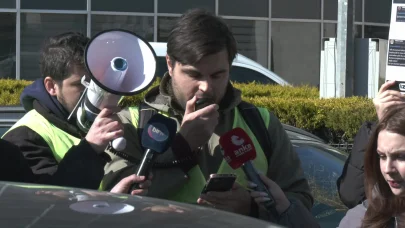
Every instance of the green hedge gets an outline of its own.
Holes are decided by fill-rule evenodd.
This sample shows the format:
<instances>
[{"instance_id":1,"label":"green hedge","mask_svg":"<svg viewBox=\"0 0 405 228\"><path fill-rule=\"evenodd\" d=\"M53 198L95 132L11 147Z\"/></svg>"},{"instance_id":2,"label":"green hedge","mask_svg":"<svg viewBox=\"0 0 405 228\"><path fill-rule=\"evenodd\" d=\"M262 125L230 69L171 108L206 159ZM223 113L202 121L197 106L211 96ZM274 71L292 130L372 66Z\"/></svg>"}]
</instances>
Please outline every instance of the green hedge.
<instances>
[{"instance_id":1,"label":"green hedge","mask_svg":"<svg viewBox=\"0 0 405 228\"><path fill-rule=\"evenodd\" d=\"M295 98L283 99L285 98L254 97L256 98L243 98L247 101L266 108L274 112L281 122L307 130L331 142L337 143L347 141L351 141L354 136L363 122L367 120L376 120L375 110L371 101L367 98L355 97L340 99L317 99Z\"/></svg>"},{"instance_id":2,"label":"green hedge","mask_svg":"<svg viewBox=\"0 0 405 228\"><path fill-rule=\"evenodd\" d=\"M233 83L235 87L241 90L244 97L248 98L249 97L253 98L258 97L270 97L275 98L277 97L286 99L293 98L308 98L315 99L319 98L319 91L316 87L306 86L308 85L296 87L288 87L277 85L270 85L254 83L244 84Z\"/></svg>"},{"instance_id":3,"label":"green hedge","mask_svg":"<svg viewBox=\"0 0 405 228\"><path fill-rule=\"evenodd\" d=\"M0 105L4 106L5 105L16 105L20 104L19 97L25 86L26 86L32 83L32 81L21 80L5 79L0 79Z\"/></svg>"},{"instance_id":4,"label":"green hedge","mask_svg":"<svg viewBox=\"0 0 405 228\"><path fill-rule=\"evenodd\" d=\"M309 86L298 86L294 87L273 85L266 85L254 83L244 84L233 83L235 87L241 90L243 95L243 99L258 106L265 107L274 112L281 122L307 130L331 142L336 143L346 141L351 141L362 123L367 120L375 120L376 116L374 108L371 100L363 97L357 97L325 99L319 99L319 92L317 88ZM0 82L0 105L19 105L19 96L24 87L32 83L31 81L2 79ZM124 98L121 104L123 106L135 105L139 103L146 91L138 95ZM158 85L159 81L158 79L153 85Z\"/></svg>"}]
</instances>

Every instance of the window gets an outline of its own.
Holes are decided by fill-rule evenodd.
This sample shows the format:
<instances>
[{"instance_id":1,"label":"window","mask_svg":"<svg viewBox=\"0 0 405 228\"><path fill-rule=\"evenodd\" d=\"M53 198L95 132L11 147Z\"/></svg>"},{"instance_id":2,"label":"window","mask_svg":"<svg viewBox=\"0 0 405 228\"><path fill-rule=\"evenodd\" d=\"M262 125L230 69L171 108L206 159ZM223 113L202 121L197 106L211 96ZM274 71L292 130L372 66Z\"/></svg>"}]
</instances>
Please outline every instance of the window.
<instances>
[{"instance_id":1,"label":"window","mask_svg":"<svg viewBox=\"0 0 405 228\"><path fill-rule=\"evenodd\" d=\"M324 23L324 37L328 38L332 38L332 37L336 38L337 36L337 24L335 23ZM355 25L355 30L354 32L355 38L362 38L362 26L360 25Z\"/></svg>"},{"instance_id":2,"label":"window","mask_svg":"<svg viewBox=\"0 0 405 228\"><path fill-rule=\"evenodd\" d=\"M272 0L272 18L285 18L306 19L321 19L321 0ZM250 3L249 1L245 1Z\"/></svg>"},{"instance_id":3,"label":"window","mask_svg":"<svg viewBox=\"0 0 405 228\"><path fill-rule=\"evenodd\" d=\"M387 26L370 26L366 25L364 31L364 38L373 38L388 39L389 35L389 27Z\"/></svg>"},{"instance_id":4,"label":"window","mask_svg":"<svg viewBox=\"0 0 405 228\"><path fill-rule=\"evenodd\" d=\"M154 22L153 17L145 16L131 16L109 15L92 15L91 21L92 23L91 27L92 29L91 34L93 36L102 31L110 29L123 29L131 31L137 34L151 43L153 40L153 36Z\"/></svg>"},{"instance_id":5,"label":"window","mask_svg":"<svg viewBox=\"0 0 405 228\"><path fill-rule=\"evenodd\" d=\"M48 0L34 0L36 1L30 0L21 0L21 8L24 9L41 9L62 10L85 10L87 9L87 5L86 0L70 0L66 1Z\"/></svg>"},{"instance_id":6,"label":"window","mask_svg":"<svg viewBox=\"0 0 405 228\"><path fill-rule=\"evenodd\" d=\"M0 29L1 33L0 38L0 78L9 78L16 79L15 71L16 67L15 63L16 53L16 13L0 13Z\"/></svg>"},{"instance_id":7,"label":"window","mask_svg":"<svg viewBox=\"0 0 405 228\"><path fill-rule=\"evenodd\" d=\"M91 2L91 10L94 11L106 11L127 12L138 12L153 13L154 11L154 1L152 0L130 0L132 1L124 0L116 0L108 1L98 0L94 0L92 1Z\"/></svg>"},{"instance_id":8,"label":"window","mask_svg":"<svg viewBox=\"0 0 405 228\"><path fill-rule=\"evenodd\" d=\"M156 62L157 66L156 73L155 75L158 77L163 77L163 76L168 70L167 66L166 59L165 57L157 57L157 64Z\"/></svg>"},{"instance_id":9,"label":"window","mask_svg":"<svg viewBox=\"0 0 405 228\"><path fill-rule=\"evenodd\" d=\"M178 17L158 17L158 28L157 41L160 42L167 42L168 35L175 24Z\"/></svg>"},{"instance_id":10,"label":"window","mask_svg":"<svg viewBox=\"0 0 405 228\"><path fill-rule=\"evenodd\" d=\"M327 20L338 20L337 16L338 14L338 0L325 0L324 3L324 19ZM363 6L362 5L362 0L354 0L355 4L355 21L361 22L362 20L362 10Z\"/></svg>"},{"instance_id":11,"label":"window","mask_svg":"<svg viewBox=\"0 0 405 228\"><path fill-rule=\"evenodd\" d=\"M279 75L287 81L293 84L306 84L314 86L319 86L320 64L320 23L294 22L272 22L272 51L274 67L274 72Z\"/></svg>"},{"instance_id":12,"label":"window","mask_svg":"<svg viewBox=\"0 0 405 228\"><path fill-rule=\"evenodd\" d=\"M243 67L237 66L232 66L230 72L230 80L235 82L242 83L247 83L255 81L256 82L264 84L277 84L276 82L271 79L267 76L251 69Z\"/></svg>"},{"instance_id":13,"label":"window","mask_svg":"<svg viewBox=\"0 0 405 228\"><path fill-rule=\"evenodd\" d=\"M166 13L181 14L188 10L188 9L195 8L203 8L213 13L215 13L215 0L191 0L193 1L187 0L159 0L158 5L158 12L161 13Z\"/></svg>"},{"instance_id":14,"label":"window","mask_svg":"<svg viewBox=\"0 0 405 228\"><path fill-rule=\"evenodd\" d=\"M260 17L269 17L269 1L267 0L256 0L252 1L242 0L219 0L218 3L218 11L219 15L237 16Z\"/></svg>"},{"instance_id":15,"label":"window","mask_svg":"<svg viewBox=\"0 0 405 228\"><path fill-rule=\"evenodd\" d=\"M225 21L229 26L237 42L238 52L243 55L259 63L265 67L267 67L268 63L268 21L242 20L237 20L229 19Z\"/></svg>"},{"instance_id":16,"label":"window","mask_svg":"<svg viewBox=\"0 0 405 228\"><path fill-rule=\"evenodd\" d=\"M21 72L20 79L32 80L41 77L39 69L39 52L43 43L45 38L70 31L79 32L86 34L86 19L87 15L59 14L22 13L21 16Z\"/></svg>"},{"instance_id":17,"label":"window","mask_svg":"<svg viewBox=\"0 0 405 228\"><path fill-rule=\"evenodd\" d=\"M16 0L1 0L0 3L0 8L16 8Z\"/></svg>"},{"instance_id":18,"label":"window","mask_svg":"<svg viewBox=\"0 0 405 228\"><path fill-rule=\"evenodd\" d=\"M365 3L365 22L384 23L390 23L391 10L392 2L391 0L387 1L377 0L366 0Z\"/></svg>"},{"instance_id":19,"label":"window","mask_svg":"<svg viewBox=\"0 0 405 228\"><path fill-rule=\"evenodd\" d=\"M240 20L229 19L225 20L228 25L233 33L235 38L238 43L238 52L243 55L257 62L266 67L267 67L268 63L268 21ZM158 17L158 35L157 42L167 42L167 38L176 21L179 17Z\"/></svg>"}]
</instances>

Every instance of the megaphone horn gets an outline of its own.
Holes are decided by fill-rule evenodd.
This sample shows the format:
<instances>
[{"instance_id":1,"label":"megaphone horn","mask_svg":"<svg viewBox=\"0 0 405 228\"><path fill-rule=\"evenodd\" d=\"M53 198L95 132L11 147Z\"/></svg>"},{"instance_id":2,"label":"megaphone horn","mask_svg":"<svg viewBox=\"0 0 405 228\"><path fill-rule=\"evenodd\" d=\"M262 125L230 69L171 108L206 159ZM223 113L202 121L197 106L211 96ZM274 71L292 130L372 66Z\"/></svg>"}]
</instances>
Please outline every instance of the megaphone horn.
<instances>
[{"instance_id":1,"label":"megaphone horn","mask_svg":"<svg viewBox=\"0 0 405 228\"><path fill-rule=\"evenodd\" d=\"M103 31L94 36L90 41L85 50L85 62L91 81L86 84L86 89L77 106L77 121L80 128L87 132L99 112L104 108L116 108L122 96L129 96L141 93L151 85L155 79L156 65L156 55L153 49L149 43L139 36L129 31L120 29L112 29ZM125 138L118 138L111 143L113 148L119 151L125 148Z\"/></svg>"}]
</instances>

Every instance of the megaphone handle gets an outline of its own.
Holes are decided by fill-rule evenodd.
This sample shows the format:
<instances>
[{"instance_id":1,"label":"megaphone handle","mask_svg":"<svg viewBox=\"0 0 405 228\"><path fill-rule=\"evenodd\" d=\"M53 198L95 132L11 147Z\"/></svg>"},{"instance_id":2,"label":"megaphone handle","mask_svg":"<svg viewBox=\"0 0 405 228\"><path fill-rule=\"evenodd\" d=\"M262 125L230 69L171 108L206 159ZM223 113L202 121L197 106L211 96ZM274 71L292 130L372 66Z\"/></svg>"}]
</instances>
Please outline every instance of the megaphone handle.
<instances>
[{"instance_id":1,"label":"megaphone handle","mask_svg":"<svg viewBox=\"0 0 405 228\"><path fill-rule=\"evenodd\" d=\"M120 138L115 138L117 139L112 140L111 144L113 148L117 151L121 151L125 149L126 145L126 139L123 137L118 137Z\"/></svg>"}]
</instances>

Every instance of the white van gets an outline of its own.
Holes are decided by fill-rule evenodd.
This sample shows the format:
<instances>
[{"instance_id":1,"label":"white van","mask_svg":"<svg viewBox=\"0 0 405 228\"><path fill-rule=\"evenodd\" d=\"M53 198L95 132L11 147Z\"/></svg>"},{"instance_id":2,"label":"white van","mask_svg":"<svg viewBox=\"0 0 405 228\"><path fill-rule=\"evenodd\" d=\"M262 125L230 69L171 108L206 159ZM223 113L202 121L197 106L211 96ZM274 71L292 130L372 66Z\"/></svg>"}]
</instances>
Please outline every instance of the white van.
<instances>
[{"instance_id":1,"label":"white van","mask_svg":"<svg viewBox=\"0 0 405 228\"><path fill-rule=\"evenodd\" d=\"M270 84L291 85L289 83L273 72L267 69L256 62L240 54L238 54L232 64L230 75L231 80L237 82L243 83L255 81L261 83L266 84ZM167 46L165 42L150 42L157 56L157 68L156 72L157 76L162 76L167 71L167 67L165 58L166 54Z\"/></svg>"}]
</instances>

